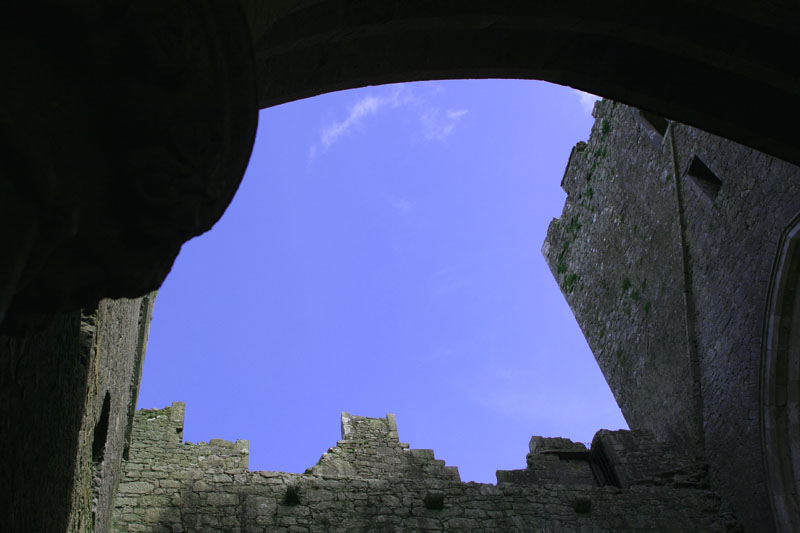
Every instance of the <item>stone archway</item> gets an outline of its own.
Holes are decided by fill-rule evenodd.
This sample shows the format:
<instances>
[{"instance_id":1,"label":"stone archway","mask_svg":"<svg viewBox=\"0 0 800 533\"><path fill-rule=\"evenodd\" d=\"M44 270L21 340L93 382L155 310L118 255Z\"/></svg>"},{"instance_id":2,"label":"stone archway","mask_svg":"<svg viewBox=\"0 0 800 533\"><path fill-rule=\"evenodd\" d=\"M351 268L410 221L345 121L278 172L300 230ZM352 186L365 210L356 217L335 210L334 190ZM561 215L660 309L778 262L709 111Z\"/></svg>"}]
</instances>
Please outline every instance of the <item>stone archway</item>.
<instances>
[{"instance_id":1,"label":"stone archway","mask_svg":"<svg viewBox=\"0 0 800 533\"><path fill-rule=\"evenodd\" d=\"M0 339L4 362L27 361L30 373L8 364L3 411L12 422L3 428L4 465L26 484L9 483L0 499L14 529L59 530L68 519L76 443L86 396L86 370L74 354L79 351L80 318L75 310L107 297L140 296L161 285L182 243L211 227L223 212L242 178L254 136L257 108L340 89L403 80L488 77L534 78L569 85L662 114L799 164L800 62L782 59L800 56L800 15L793 3L697 0L674 3L573 0L527 3L510 0L452 0L434 3L422 0L186 0L167 3L149 0L107 2L44 0L16 4L0 22L0 56L9 75L0 88L0 193L0 279L0 321L18 318L17 340ZM788 357L783 346L796 346L791 321L784 329L781 316L794 316L795 276L784 283L777 282L771 332L777 345L766 348L762 410L765 448L778 515L798 519L796 496L800 452L790 446L796 431L798 357ZM64 385L63 399L52 403L48 383L44 376ZM40 446L16 449L19 435ZM71 415L46 417L53 405ZM27 328L29 320L41 330L38 336ZM62 454L53 456L54 433Z\"/></svg>"},{"instance_id":2,"label":"stone archway","mask_svg":"<svg viewBox=\"0 0 800 533\"><path fill-rule=\"evenodd\" d=\"M781 61L779 57L796 57L800 51L800 17L796 9L777 2L756 7L745 2L720 2L697 0L678 2L647 2L572 0L557 2L522 2L511 0L459 0L444 2L393 0L376 3L369 0L243 0L253 37L260 108L332 91L384 83L441 79L492 78L537 79L573 87L641 108L730 139L798 164L800 153L792 125L800 121L800 111L795 111L800 73L797 63Z\"/></svg>"},{"instance_id":3,"label":"stone archway","mask_svg":"<svg viewBox=\"0 0 800 533\"><path fill-rule=\"evenodd\" d=\"M782 236L773 270L768 297L761 365L761 389L760 408L763 454L768 486L777 529L781 531L797 531L800 527L800 297L800 215L792 222Z\"/></svg>"},{"instance_id":4,"label":"stone archway","mask_svg":"<svg viewBox=\"0 0 800 533\"><path fill-rule=\"evenodd\" d=\"M748 145L791 162L800 163L800 150L795 125L800 122L800 65L780 58L800 56L800 13L784 2L755 7L749 3L690 0L680 3L571 0L556 2L520 2L512 0L456 0L435 3L418 0L259 0L179 2L127 1L101 5L44 0L2 20L3 62L13 74L0 94L7 107L0 112L0 135L6 156L0 184L6 190L1 229L0 240L11 253L0 257L0 321L18 315L23 323L37 316L94 305L102 297L138 297L160 286L183 242L209 229L219 218L235 192L252 149L257 109L330 91L381 83L452 78L506 78L537 79L567 85L645 109Z\"/></svg>"}]
</instances>

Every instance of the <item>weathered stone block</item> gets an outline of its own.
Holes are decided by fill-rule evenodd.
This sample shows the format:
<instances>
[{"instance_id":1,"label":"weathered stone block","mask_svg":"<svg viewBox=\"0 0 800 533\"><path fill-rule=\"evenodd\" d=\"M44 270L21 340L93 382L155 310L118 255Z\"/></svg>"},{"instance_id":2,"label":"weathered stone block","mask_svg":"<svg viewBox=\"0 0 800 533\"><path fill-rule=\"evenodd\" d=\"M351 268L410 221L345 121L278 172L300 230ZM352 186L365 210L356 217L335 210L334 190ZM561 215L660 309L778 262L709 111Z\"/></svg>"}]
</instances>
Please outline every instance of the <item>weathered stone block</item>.
<instances>
[{"instance_id":1,"label":"weathered stone block","mask_svg":"<svg viewBox=\"0 0 800 533\"><path fill-rule=\"evenodd\" d=\"M131 482L121 483L119 487L119 494L148 494L153 492L154 486L153 484L143 481L133 481Z\"/></svg>"}]
</instances>

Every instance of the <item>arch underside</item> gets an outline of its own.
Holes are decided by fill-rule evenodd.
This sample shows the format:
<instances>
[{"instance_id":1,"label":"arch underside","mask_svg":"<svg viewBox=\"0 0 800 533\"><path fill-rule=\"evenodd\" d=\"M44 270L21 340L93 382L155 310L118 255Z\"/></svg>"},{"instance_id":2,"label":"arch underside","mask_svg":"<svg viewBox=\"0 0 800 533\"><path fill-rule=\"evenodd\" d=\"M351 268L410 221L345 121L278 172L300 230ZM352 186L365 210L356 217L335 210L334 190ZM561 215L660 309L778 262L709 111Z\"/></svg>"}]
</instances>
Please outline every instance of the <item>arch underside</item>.
<instances>
[{"instance_id":1,"label":"arch underside","mask_svg":"<svg viewBox=\"0 0 800 533\"><path fill-rule=\"evenodd\" d=\"M241 179L254 140L257 109L330 91L382 83L431 79L508 77L545 80L578 88L678 120L800 165L800 140L795 126L800 120L800 48L800 14L788 4L756 5L744 1L688 0L678 3L573 0L524 2L505 0L238 0L184 0L167 9L159 2L112 3L75 9L49 1L53 17L43 21L34 5L4 25L5 61L14 73L4 93L11 104L0 119L0 135L7 139L8 161L23 160L30 176L9 170L18 198L7 202L21 211L5 224L14 253L0 267L9 281L0 290L0 314L19 323L44 322L53 312L91 306L104 297L138 297L160 286L183 242L209 229L224 211ZM97 241L107 243L102 255L94 252ZM100 210L90 206L117 206Z\"/></svg>"},{"instance_id":2,"label":"arch underside","mask_svg":"<svg viewBox=\"0 0 800 533\"><path fill-rule=\"evenodd\" d=\"M738 7L738 3L712 9L709 2L699 0L677 3L572 0L563 2L459 1L446 2L342 0L307 0L303 2L273 2L268 9L254 0L244 3L254 40L260 108L332 91L384 83L440 79L491 78L538 79L569 86L632 105L740 142L797 164L800 160L797 136L789 127L800 118L795 102L800 94L800 62L782 60L800 51L800 18L796 12L774 8Z\"/></svg>"},{"instance_id":3,"label":"arch underside","mask_svg":"<svg viewBox=\"0 0 800 533\"><path fill-rule=\"evenodd\" d=\"M797 531L800 527L800 297L800 217L797 217L785 234L774 269L765 325L765 340L761 364L761 426L763 455L773 510L777 529L783 531Z\"/></svg>"}]
</instances>

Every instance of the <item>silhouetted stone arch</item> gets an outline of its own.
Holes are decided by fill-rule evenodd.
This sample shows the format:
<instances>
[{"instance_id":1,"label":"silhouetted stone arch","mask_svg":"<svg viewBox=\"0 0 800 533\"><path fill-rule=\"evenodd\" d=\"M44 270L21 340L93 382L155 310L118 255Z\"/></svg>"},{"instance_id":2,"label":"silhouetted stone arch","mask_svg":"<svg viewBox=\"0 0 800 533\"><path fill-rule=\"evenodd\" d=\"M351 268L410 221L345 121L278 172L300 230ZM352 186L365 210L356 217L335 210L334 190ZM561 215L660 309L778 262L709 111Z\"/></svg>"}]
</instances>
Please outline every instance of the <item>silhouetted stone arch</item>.
<instances>
[{"instance_id":1,"label":"silhouetted stone arch","mask_svg":"<svg viewBox=\"0 0 800 533\"><path fill-rule=\"evenodd\" d=\"M797 10L786 3L713 2L708 0L673 2L647 2L572 0L556 2L522 2L510 0L454 0L443 2L416 0L325 0L277 1L245 0L245 6L254 39L260 107L265 107L331 91L392 82L441 79L488 78L538 79L566 85L642 108L723 136L799 164L800 150L794 128L800 117L795 103L800 95L798 62L779 59L799 56L800 20Z\"/></svg>"},{"instance_id":2,"label":"silhouetted stone arch","mask_svg":"<svg viewBox=\"0 0 800 533\"><path fill-rule=\"evenodd\" d=\"M0 61L10 74L0 88L0 210L0 323L19 335L33 324L39 330L56 312L94 306L102 298L139 297L160 286L184 242L210 229L229 205L240 183L251 153L257 124L256 90L251 39L238 2L214 0L87 2L42 1L16 5L0 22Z\"/></svg>"},{"instance_id":3,"label":"silhouetted stone arch","mask_svg":"<svg viewBox=\"0 0 800 533\"><path fill-rule=\"evenodd\" d=\"M761 366L761 389L760 408L763 454L770 496L777 529L781 531L800 531L800 297L800 214L784 233L778 251L772 276L768 298Z\"/></svg>"},{"instance_id":4,"label":"silhouetted stone arch","mask_svg":"<svg viewBox=\"0 0 800 533\"><path fill-rule=\"evenodd\" d=\"M527 3L514 0L245 0L74 2L46 0L19 6L0 26L0 60L13 75L0 88L0 151L3 155L4 206L0 237L8 253L0 257L0 320L6 328L20 332L31 322L45 322L55 312L93 306L102 297L139 297L161 285L183 242L211 228L230 202L246 167L255 134L257 109L330 91L388 82L461 78L507 78L538 79L572 86L710 131L799 164L800 150L796 126L800 121L800 62L783 59L800 57L800 13L788 2L686 0L681 3L572 0Z\"/></svg>"}]
</instances>

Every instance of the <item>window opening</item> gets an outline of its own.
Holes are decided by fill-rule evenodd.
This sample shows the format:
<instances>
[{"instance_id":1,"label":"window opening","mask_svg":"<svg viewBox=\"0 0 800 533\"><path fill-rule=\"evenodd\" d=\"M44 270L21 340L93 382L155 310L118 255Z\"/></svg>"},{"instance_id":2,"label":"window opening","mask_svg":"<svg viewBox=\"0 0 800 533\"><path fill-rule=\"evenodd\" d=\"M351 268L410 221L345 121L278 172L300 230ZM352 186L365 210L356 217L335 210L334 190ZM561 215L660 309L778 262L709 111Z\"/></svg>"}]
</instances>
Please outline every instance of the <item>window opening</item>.
<instances>
[{"instance_id":1,"label":"window opening","mask_svg":"<svg viewBox=\"0 0 800 533\"><path fill-rule=\"evenodd\" d=\"M651 144L656 148L660 148L669 125L670 121L654 113L639 109L633 109L633 114L635 119L645 131Z\"/></svg>"},{"instance_id":2,"label":"window opening","mask_svg":"<svg viewBox=\"0 0 800 533\"><path fill-rule=\"evenodd\" d=\"M700 158L694 155L687 169L686 174L700 191L708 198L713 201L716 197L722 185L721 181L714 172L707 167Z\"/></svg>"},{"instance_id":3,"label":"window opening","mask_svg":"<svg viewBox=\"0 0 800 533\"><path fill-rule=\"evenodd\" d=\"M110 414L110 393L106 392L101 412L94 430L92 450L92 521L96 524L96 515L98 507L100 488L102 484L104 457L108 433Z\"/></svg>"}]
</instances>

